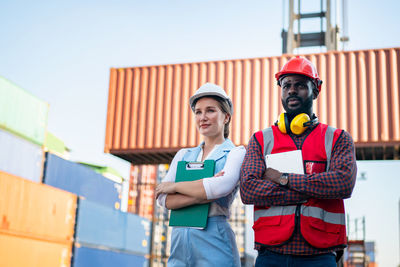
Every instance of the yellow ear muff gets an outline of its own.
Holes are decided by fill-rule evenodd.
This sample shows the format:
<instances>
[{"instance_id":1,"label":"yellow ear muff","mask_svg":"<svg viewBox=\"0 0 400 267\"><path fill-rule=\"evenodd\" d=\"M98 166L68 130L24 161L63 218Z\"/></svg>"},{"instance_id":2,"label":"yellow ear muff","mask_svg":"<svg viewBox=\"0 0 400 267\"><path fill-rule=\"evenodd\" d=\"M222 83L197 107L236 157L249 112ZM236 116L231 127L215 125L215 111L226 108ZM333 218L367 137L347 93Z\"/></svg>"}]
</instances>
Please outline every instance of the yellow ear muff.
<instances>
[{"instance_id":1,"label":"yellow ear muff","mask_svg":"<svg viewBox=\"0 0 400 267\"><path fill-rule=\"evenodd\" d=\"M285 113L281 113L279 116L279 118L277 122L277 125L279 129L281 132L286 134L287 133L285 119Z\"/></svg>"},{"instance_id":2,"label":"yellow ear muff","mask_svg":"<svg viewBox=\"0 0 400 267\"><path fill-rule=\"evenodd\" d=\"M291 122L290 127L291 132L297 135L299 135L303 133L308 127L303 125L306 123L310 121L310 117L306 113L302 113L295 116Z\"/></svg>"}]
</instances>

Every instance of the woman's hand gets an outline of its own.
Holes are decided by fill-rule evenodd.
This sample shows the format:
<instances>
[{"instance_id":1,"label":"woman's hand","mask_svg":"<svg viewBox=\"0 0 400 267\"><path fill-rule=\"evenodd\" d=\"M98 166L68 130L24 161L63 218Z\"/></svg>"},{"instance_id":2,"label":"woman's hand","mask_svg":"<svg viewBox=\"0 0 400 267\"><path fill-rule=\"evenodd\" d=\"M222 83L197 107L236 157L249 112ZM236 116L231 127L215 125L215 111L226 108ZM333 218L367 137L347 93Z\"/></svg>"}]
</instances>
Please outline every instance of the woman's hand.
<instances>
[{"instance_id":1,"label":"woman's hand","mask_svg":"<svg viewBox=\"0 0 400 267\"><path fill-rule=\"evenodd\" d=\"M214 175L214 177L218 177L223 176L225 172L223 170Z\"/></svg>"},{"instance_id":2,"label":"woman's hand","mask_svg":"<svg viewBox=\"0 0 400 267\"><path fill-rule=\"evenodd\" d=\"M156 196L155 196L157 199L159 195L164 193L165 194L172 194L176 193L175 187L175 183L173 182L163 182L159 184L158 184L156 188L155 187L155 192Z\"/></svg>"},{"instance_id":3,"label":"woman's hand","mask_svg":"<svg viewBox=\"0 0 400 267\"><path fill-rule=\"evenodd\" d=\"M186 194L193 197L203 200L207 199L202 182L201 180L195 180L197 181L185 182L181 182L177 183L171 182L163 182L157 185L155 189L155 199L156 197L157 199L160 194L173 194L177 193L177 189L179 193ZM212 177L219 177L224 175L224 171L221 171L216 174ZM177 187L179 183L179 190ZM200 192L196 192L196 190L198 191Z\"/></svg>"}]
</instances>

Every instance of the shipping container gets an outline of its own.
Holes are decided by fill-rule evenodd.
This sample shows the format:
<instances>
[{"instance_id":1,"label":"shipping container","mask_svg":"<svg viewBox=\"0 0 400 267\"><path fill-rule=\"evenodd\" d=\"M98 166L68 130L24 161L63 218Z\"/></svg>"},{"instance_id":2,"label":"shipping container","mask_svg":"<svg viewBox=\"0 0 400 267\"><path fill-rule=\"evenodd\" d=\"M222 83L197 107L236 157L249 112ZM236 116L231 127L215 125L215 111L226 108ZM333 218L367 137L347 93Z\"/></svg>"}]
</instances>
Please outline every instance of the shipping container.
<instances>
[{"instance_id":1,"label":"shipping container","mask_svg":"<svg viewBox=\"0 0 400 267\"><path fill-rule=\"evenodd\" d=\"M240 193L238 192L237 192L233 201L231 205L230 212L230 221L244 221L246 218L245 210L245 206L242 202L240 197Z\"/></svg>"},{"instance_id":2,"label":"shipping container","mask_svg":"<svg viewBox=\"0 0 400 267\"><path fill-rule=\"evenodd\" d=\"M241 194L237 193L233 202L230 209L230 215L229 222L234 233L235 234L237 247L238 248L241 261L244 261L246 249L245 243L246 237L246 231L245 233L246 226L246 222L245 205L241 202L240 195Z\"/></svg>"},{"instance_id":3,"label":"shipping container","mask_svg":"<svg viewBox=\"0 0 400 267\"><path fill-rule=\"evenodd\" d=\"M188 103L189 97L203 84L207 82L215 83L223 87L232 99L235 110L232 121L230 139L237 145L246 145L253 133L273 124L283 110L280 99L280 90L273 75L294 55L281 55L283 56L166 65L125 68L111 68L110 75L107 120L105 144L105 151L127 160L135 164L169 163L174 155L180 148L197 146L202 138L195 128L193 116ZM314 110L320 121L335 127L347 130L352 136L356 144L358 159L370 159L372 153L378 158L394 158L399 151L400 139L400 81L399 77L400 47L370 50L352 51L331 51L324 53L304 55L315 64L323 81L322 90L315 103ZM382 150L368 150L367 147L377 147Z\"/></svg>"},{"instance_id":4,"label":"shipping container","mask_svg":"<svg viewBox=\"0 0 400 267\"><path fill-rule=\"evenodd\" d=\"M155 193L155 185L139 184L130 185L130 187L128 202L128 212L133 213L146 218L152 220L154 215L153 213L155 202L154 191Z\"/></svg>"},{"instance_id":5,"label":"shipping container","mask_svg":"<svg viewBox=\"0 0 400 267\"><path fill-rule=\"evenodd\" d=\"M91 169L109 179L113 181L121 184L124 180L124 179L120 173L115 169L111 167L98 165L90 163L84 162L78 162L78 163Z\"/></svg>"},{"instance_id":6,"label":"shipping container","mask_svg":"<svg viewBox=\"0 0 400 267\"><path fill-rule=\"evenodd\" d=\"M144 184L155 185L157 181L157 172L158 166L156 165L133 165L132 163L130 171L130 184Z\"/></svg>"},{"instance_id":7,"label":"shipping container","mask_svg":"<svg viewBox=\"0 0 400 267\"><path fill-rule=\"evenodd\" d=\"M49 105L6 79L0 76L0 127L16 134L36 144L41 145L44 143L47 126Z\"/></svg>"},{"instance_id":8,"label":"shipping container","mask_svg":"<svg viewBox=\"0 0 400 267\"><path fill-rule=\"evenodd\" d=\"M154 258L151 258L151 265L149 266L154 267L167 267L167 265L168 259L166 258L159 258L161 257L154 256Z\"/></svg>"},{"instance_id":9,"label":"shipping container","mask_svg":"<svg viewBox=\"0 0 400 267\"><path fill-rule=\"evenodd\" d=\"M61 139L57 137L53 134L49 132L47 132L43 148L45 152L49 152L60 157L65 159L68 160L70 156L69 151L70 153L70 150L64 143Z\"/></svg>"},{"instance_id":10,"label":"shipping container","mask_svg":"<svg viewBox=\"0 0 400 267\"><path fill-rule=\"evenodd\" d=\"M0 232L45 240L53 242L73 242L77 198L74 194L46 185L33 182L4 172L0 172L0 195L2 199L0 202L0 217L3 221L0 225Z\"/></svg>"},{"instance_id":11,"label":"shipping container","mask_svg":"<svg viewBox=\"0 0 400 267\"><path fill-rule=\"evenodd\" d=\"M74 250L73 263L73 267L116 267L114 266L123 267L148 267L148 259L145 257L132 254L125 252L116 251L104 249L93 248L82 246L75 246Z\"/></svg>"},{"instance_id":12,"label":"shipping container","mask_svg":"<svg viewBox=\"0 0 400 267\"><path fill-rule=\"evenodd\" d=\"M172 227L169 227L169 222L160 220L153 221L152 245L152 249L151 253L153 259L155 257L158 258L168 258L170 254L171 240Z\"/></svg>"},{"instance_id":13,"label":"shipping container","mask_svg":"<svg viewBox=\"0 0 400 267\"><path fill-rule=\"evenodd\" d=\"M50 153L46 153L46 158L43 179L46 184L60 188L78 195L90 200L109 207L120 208L120 202L121 184L113 182L89 168L77 163L65 160Z\"/></svg>"},{"instance_id":14,"label":"shipping container","mask_svg":"<svg viewBox=\"0 0 400 267\"><path fill-rule=\"evenodd\" d=\"M119 211L84 199L80 199L77 218L76 235L76 243L87 246L96 247L106 247L111 249L122 250L139 255L146 255L150 253L150 241L151 221L136 215Z\"/></svg>"},{"instance_id":15,"label":"shipping container","mask_svg":"<svg viewBox=\"0 0 400 267\"><path fill-rule=\"evenodd\" d=\"M0 128L0 170L18 176L37 182L41 182L43 169L44 154L41 147L29 141L15 135Z\"/></svg>"},{"instance_id":16,"label":"shipping container","mask_svg":"<svg viewBox=\"0 0 400 267\"><path fill-rule=\"evenodd\" d=\"M49 242L38 239L32 239L24 237L4 234L0 233L0 266L5 267L66 267L70 266L72 242L66 243L61 243Z\"/></svg>"}]
</instances>

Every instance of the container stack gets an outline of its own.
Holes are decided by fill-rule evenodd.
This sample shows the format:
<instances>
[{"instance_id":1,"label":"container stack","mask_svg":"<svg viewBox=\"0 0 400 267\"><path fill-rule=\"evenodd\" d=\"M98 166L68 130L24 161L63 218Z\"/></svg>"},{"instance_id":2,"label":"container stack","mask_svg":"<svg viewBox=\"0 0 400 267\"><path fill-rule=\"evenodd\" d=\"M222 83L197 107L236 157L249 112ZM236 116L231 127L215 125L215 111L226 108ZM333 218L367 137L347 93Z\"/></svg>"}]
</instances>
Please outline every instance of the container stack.
<instances>
[{"instance_id":1,"label":"container stack","mask_svg":"<svg viewBox=\"0 0 400 267\"><path fill-rule=\"evenodd\" d=\"M0 215L2 219L0 226L0 266L28 266L53 267L57 266L64 267L70 266L74 233L76 205L77 205L77 198L74 194L52 187L15 176L4 172L0 172L0 195L2 199L0 202Z\"/></svg>"},{"instance_id":2,"label":"container stack","mask_svg":"<svg viewBox=\"0 0 400 267\"><path fill-rule=\"evenodd\" d=\"M42 147L45 141L47 126L49 105L45 102L37 98L6 79L0 76L0 166L0 170L17 176L37 182L40 182L42 177L42 170L44 155Z\"/></svg>"},{"instance_id":3,"label":"container stack","mask_svg":"<svg viewBox=\"0 0 400 267\"><path fill-rule=\"evenodd\" d=\"M154 208L155 208L155 216L153 220L153 229L152 242L151 259L152 267L163 267L167 266L167 261L170 254L171 241L171 237L172 227L169 227L169 210L160 206L156 204ZM157 183L160 183L165 176L168 169L168 165L164 164L158 166Z\"/></svg>"},{"instance_id":4,"label":"container stack","mask_svg":"<svg viewBox=\"0 0 400 267\"><path fill-rule=\"evenodd\" d=\"M121 183L123 179L111 179L109 174L115 174L110 169L80 164L69 161L69 150L62 141L47 131L48 104L38 99L4 78L0 77L0 216L0 266L66 267L71 266L125 267L132 266L149 266L151 227L151 221L136 215L121 212Z\"/></svg>"},{"instance_id":5,"label":"container stack","mask_svg":"<svg viewBox=\"0 0 400 267\"><path fill-rule=\"evenodd\" d=\"M149 220L133 214L125 213L85 199L80 199L77 217L77 221L73 262L73 267L99 266L103 267L112 266L148 266L149 251L151 224Z\"/></svg>"},{"instance_id":6,"label":"container stack","mask_svg":"<svg viewBox=\"0 0 400 267\"><path fill-rule=\"evenodd\" d=\"M154 191L156 183L157 177L157 165L131 165L130 174L129 184L128 203L128 212L130 212L151 220L153 219L154 197Z\"/></svg>"},{"instance_id":7,"label":"container stack","mask_svg":"<svg viewBox=\"0 0 400 267\"><path fill-rule=\"evenodd\" d=\"M50 153L46 153L46 158L44 170L43 181L44 183L70 192L83 197L88 200L93 201L108 207L112 207L118 210L120 209L121 189L122 191L121 184L111 181L100 174L87 167L80 164L63 159Z\"/></svg>"}]
</instances>

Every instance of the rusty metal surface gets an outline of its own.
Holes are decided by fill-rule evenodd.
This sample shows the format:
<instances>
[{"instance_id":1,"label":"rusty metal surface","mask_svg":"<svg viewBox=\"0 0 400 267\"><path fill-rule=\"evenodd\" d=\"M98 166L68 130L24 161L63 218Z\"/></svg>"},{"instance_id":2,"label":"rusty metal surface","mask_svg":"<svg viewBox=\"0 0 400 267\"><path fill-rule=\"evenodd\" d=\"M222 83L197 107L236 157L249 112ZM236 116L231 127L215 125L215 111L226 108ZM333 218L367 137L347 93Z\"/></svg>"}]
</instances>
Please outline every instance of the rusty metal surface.
<instances>
[{"instance_id":1,"label":"rusty metal surface","mask_svg":"<svg viewBox=\"0 0 400 267\"><path fill-rule=\"evenodd\" d=\"M291 56L286 55L278 57L259 58L138 67L118 69L111 68L105 146L105 151L135 163L168 163L176 151L183 147L197 146L201 139L196 130L188 103L189 98L199 86L207 82L216 83L223 87L233 100L235 112L232 120L230 138L237 145L246 145L253 132L271 125L283 110L280 101L280 90L276 83L274 75ZM398 149L400 142L400 110L399 81L400 47L383 49L339 52L341 51L304 55L315 64L323 81L322 90L314 106L314 111L322 122L347 131L352 135L357 147L357 153L365 159L372 159L366 151L377 151L365 147L384 147L394 151L393 155L398 157Z\"/></svg>"}]
</instances>

